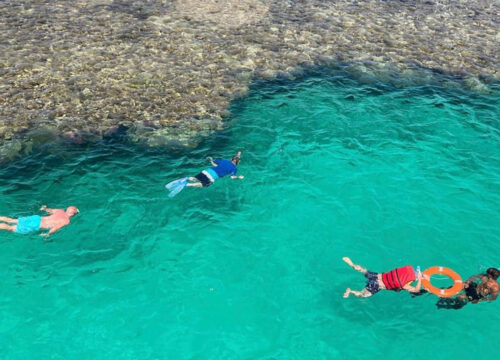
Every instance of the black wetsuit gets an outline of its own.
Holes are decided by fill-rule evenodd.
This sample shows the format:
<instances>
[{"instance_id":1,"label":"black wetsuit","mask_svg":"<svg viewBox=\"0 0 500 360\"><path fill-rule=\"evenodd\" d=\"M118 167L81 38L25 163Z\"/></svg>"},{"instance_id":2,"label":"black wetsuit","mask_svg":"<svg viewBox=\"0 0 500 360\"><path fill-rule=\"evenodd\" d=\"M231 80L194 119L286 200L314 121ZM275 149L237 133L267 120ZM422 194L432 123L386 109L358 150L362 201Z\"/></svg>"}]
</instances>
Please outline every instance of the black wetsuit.
<instances>
[{"instance_id":1,"label":"black wetsuit","mask_svg":"<svg viewBox=\"0 0 500 360\"><path fill-rule=\"evenodd\" d=\"M478 284L473 282L469 284L469 286L465 289L465 293L467 297L468 301L473 301L482 299L484 296L480 294L477 293L477 288Z\"/></svg>"},{"instance_id":2,"label":"black wetsuit","mask_svg":"<svg viewBox=\"0 0 500 360\"><path fill-rule=\"evenodd\" d=\"M439 299L436 305L439 309L460 309L465 306L469 302L484 299L484 295L478 294L477 289L478 284L474 282L471 282L468 287L464 289L467 300L463 299L453 298L443 298Z\"/></svg>"}]
</instances>

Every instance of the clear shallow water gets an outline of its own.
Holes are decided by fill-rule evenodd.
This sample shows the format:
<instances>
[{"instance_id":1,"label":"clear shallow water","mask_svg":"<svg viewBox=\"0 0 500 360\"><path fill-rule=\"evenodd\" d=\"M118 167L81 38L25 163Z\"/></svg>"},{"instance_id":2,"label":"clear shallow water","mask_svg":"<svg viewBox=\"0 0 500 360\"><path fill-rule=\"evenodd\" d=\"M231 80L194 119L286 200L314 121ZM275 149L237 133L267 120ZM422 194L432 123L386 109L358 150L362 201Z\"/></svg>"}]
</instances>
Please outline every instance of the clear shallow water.
<instances>
[{"instance_id":1,"label":"clear shallow water","mask_svg":"<svg viewBox=\"0 0 500 360\"><path fill-rule=\"evenodd\" d=\"M222 118L232 98L246 94L252 78L272 79L278 76L292 77L313 65L330 65L339 61L351 63L354 71L369 73L381 71L367 66L366 62L396 66L409 76L416 73L409 64L465 75L469 89L488 88L488 77L500 78L498 42L500 3L495 0L474 1L462 0L420 1L278 0L17 0L0 2L0 30L7 41L0 41L1 62L0 73L0 141L0 157L12 158L30 146L44 141L47 136L58 136L78 142L106 135L120 124L131 128L129 135L156 147L174 142L192 144L194 135L223 128Z\"/></svg>"},{"instance_id":2,"label":"clear shallow water","mask_svg":"<svg viewBox=\"0 0 500 360\"><path fill-rule=\"evenodd\" d=\"M480 360L497 354L498 302L466 307L459 311L436 310L434 295L411 298L408 294L382 293L368 300L341 299L345 287L362 288L365 280L340 261L345 255L377 272L408 263L425 267L438 264L451 267L465 277L499 264L500 172L499 91L483 95L449 87L423 85L398 88L386 84L360 83L341 72L330 72L298 81L255 84L248 97L232 104L233 127L204 141L197 150L174 153L109 141L97 146L68 147L53 144L17 162L4 164L0 172L0 214L19 216L30 214L43 204L53 207L75 204L83 211L72 224L44 243L37 235L0 234L0 352L2 359L321 359L388 359L413 358L454 359L471 353ZM209 189L187 189L170 201L163 187L165 182L206 168L206 156L229 156L239 150L244 152L239 172L247 177L242 181L221 180Z\"/></svg>"}]
</instances>

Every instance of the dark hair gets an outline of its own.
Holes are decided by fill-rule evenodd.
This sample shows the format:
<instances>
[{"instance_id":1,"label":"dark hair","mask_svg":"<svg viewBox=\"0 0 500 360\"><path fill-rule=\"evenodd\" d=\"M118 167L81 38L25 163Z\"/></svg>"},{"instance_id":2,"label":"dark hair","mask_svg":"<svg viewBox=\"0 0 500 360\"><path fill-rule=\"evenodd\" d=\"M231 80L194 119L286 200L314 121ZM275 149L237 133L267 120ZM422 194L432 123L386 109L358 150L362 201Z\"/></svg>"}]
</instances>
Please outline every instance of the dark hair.
<instances>
[{"instance_id":1,"label":"dark hair","mask_svg":"<svg viewBox=\"0 0 500 360\"><path fill-rule=\"evenodd\" d=\"M231 160L234 164L235 162L235 165L238 165L240 161L240 157L236 155L232 157Z\"/></svg>"},{"instance_id":2,"label":"dark hair","mask_svg":"<svg viewBox=\"0 0 500 360\"><path fill-rule=\"evenodd\" d=\"M500 271L498 269L494 268L490 268L488 269L487 269L486 273L496 281L500 274Z\"/></svg>"}]
</instances>

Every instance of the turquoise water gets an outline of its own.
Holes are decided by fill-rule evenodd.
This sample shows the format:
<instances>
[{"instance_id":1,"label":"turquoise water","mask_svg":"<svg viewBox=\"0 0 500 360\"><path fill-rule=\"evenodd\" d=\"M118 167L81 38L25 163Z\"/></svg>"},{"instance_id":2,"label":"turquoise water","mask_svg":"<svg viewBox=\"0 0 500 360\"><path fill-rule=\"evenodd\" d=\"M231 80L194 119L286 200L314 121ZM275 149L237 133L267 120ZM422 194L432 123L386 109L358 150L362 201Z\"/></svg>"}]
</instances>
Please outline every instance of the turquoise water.
<instances>
[{"instance_id":1,"label":"turquoise water","mask_svg":"<svg viewBox=\"0 0 500 360\"><path fill-rule=\"evenodd\" d=\"M82 211L70 225L45 242L37 235L21 236L4 232L0 236L0 358L5 359L287 359L453 359L473 354L476 359L493 358L498 351L499 302L467 306L461 310L437 310L433 294L412 298L406 293L382 292L367 300L341 298L346 287L363 288L365 279L340 261L344 255L376 272L407 264L448 266L466 277L499 265L500 215L500 113L498 85L485 95L468 91L451 81L401 85L397 82L360 81L341 71L323 71L294 82L281 81L255 84L248 97L233 102L231 127L203 141L196 150L150 149L110 138L100 144L76 146L52 143L17 161L2 165L0 172L0 215L18 216L31 214L43 204L53 207L76 205ZM230 156L240 149L244 154L238 171L246 178L242 181L222 179L209 189L186 189L170 201L163 184L187 174L195 174L208 165L207 156Z\"/></svg>"}]
</instances>

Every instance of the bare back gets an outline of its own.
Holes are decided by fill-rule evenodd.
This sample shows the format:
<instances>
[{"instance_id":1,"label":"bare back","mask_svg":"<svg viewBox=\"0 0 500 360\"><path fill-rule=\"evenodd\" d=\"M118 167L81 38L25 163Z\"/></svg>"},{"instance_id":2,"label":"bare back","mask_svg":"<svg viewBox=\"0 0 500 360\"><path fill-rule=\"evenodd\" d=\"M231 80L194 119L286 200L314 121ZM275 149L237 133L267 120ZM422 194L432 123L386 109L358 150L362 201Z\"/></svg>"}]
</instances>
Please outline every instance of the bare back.
<instances>
[{"instance_id":1,"label":"bare back","mask_svg":"<svg viewBox=\"0 0 500 360\"><path fill-rule=\"evenodd\" d=\"M41 224L41 228L50 230L55 231L69 224L70 222L70 218L64 210L60 209L52 210L52 214L48 216L42 217Z\"/></svg>"}]
</instances>

